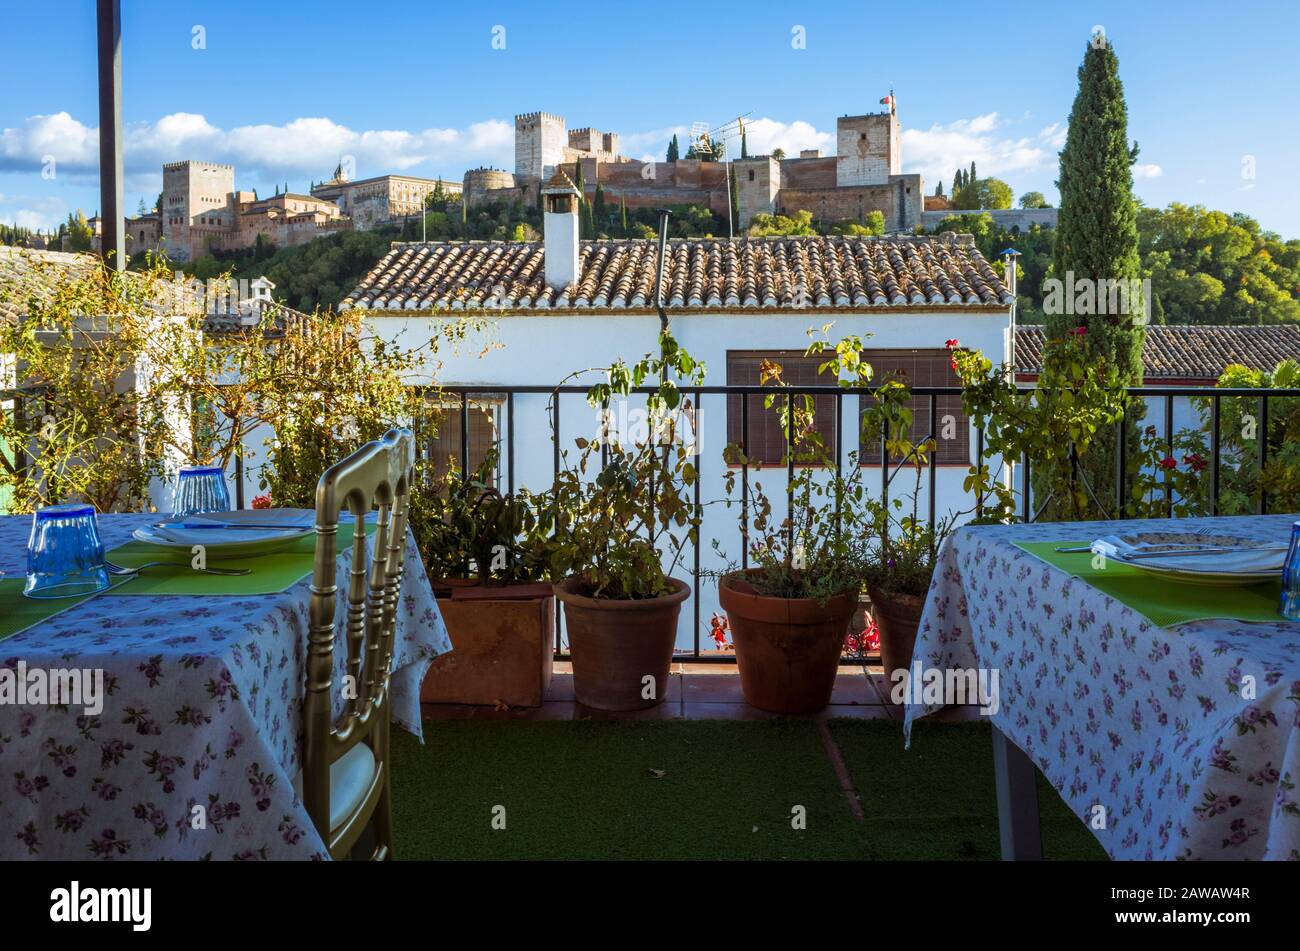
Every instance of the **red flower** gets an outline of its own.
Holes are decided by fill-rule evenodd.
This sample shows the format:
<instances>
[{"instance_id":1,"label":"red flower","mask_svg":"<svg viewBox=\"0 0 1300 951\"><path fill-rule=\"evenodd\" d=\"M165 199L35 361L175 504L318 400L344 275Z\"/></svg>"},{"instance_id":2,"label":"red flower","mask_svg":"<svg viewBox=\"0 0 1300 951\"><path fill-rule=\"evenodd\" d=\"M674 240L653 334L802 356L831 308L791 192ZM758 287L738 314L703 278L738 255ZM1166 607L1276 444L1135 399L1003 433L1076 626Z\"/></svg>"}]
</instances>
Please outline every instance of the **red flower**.
<instances>
[{"instance_id":1,"label":"red flower","mask_svg":"<svg viewBox=\"0 0 1300 951\"><path fill-rule=\"evenodd\" d=\"M1087 326L1078 326L1070 331L1071 334L1081 338L1087 334Z\"/></svg>"},{"instance_id":2,"label":"red flower","mask_svg":"<svg viewBox=\"0 0 1300 951\"><path fill-rule=\"evenodd\" d=\"M253 509L268 509L272 508L272 498L269 492L263 495L255 496L252 500L251 505Z\"/></svg>"},{"instance_id":3,"label":"red flower","mask_svg":"<svg viewBox=\"0 0 1300 951\"><path fill-rule=\"evenodd\" d=\"M1169 470L1177 469L1177 461L1171 456L1167 456L1161 460L1160 459L1159 465L1162 469Z\"/></svg>"},{"instance_id":4,"label":"red flower","mask_svg":"<svg viewBox=\"0 0 1300 951\"><path fill-rule=\"evenodd\" d=\"M948 339L945 343L946 348L953 349L959 346L959 341L956 339Z\"/></svg>"},{"instance_id":5,"label":"red flower","mask_svg":"<svg viewBox=\"0 0 1300 951\"><path fill-rule=\"evenodd\" d=\"M1191 453L1183 458L1183 463L1188 466L1194 472L1202 472L1208 465L1207 459L1196 453Z\"/></svg>"}]
</instances>

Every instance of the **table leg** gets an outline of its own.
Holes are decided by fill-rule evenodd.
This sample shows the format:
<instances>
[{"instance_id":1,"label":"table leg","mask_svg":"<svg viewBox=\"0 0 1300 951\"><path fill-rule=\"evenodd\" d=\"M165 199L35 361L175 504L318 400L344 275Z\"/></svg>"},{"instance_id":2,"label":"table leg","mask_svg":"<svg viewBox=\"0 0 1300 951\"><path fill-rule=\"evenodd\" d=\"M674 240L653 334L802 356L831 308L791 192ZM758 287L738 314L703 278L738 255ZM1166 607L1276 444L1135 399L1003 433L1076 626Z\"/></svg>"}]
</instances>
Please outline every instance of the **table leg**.
<instances>
[{"instance_id":1,"label":"table leg","mask_svg":"<svg viewBox=\"0 0 1300 951\"><path fill-rule=\"evenodd\" d=\"M1006 861L1033 861L1042 859L1042 854L1036 785L1036 769L1031 759L994 726L992 730L994 766L1002 859Z\"/></svg>"}]
</instances>

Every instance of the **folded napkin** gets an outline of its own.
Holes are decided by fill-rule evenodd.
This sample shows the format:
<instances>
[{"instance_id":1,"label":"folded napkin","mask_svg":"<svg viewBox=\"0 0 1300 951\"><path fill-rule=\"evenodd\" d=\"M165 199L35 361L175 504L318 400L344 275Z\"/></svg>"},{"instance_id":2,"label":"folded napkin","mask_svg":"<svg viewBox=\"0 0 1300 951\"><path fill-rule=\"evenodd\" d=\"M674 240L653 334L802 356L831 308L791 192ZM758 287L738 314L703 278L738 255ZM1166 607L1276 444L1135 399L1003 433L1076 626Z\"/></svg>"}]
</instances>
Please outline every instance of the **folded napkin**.
<instances>
[{"instance_id":1,"label":"folded napkin","mask_svg":"<svg viewBox=\"0 0 1300 951\"><path fill-rule=\"evenodd\" d=\"M1201 536L1184 533L1144 533L1137 535L1108 535L1091 542L1091 550L1095 553L1124 562L1137 553L1180 550L1189 546L1220 549L1225 548L1246 549L1268 547L1271 542L1230 536L1210 535ZM1130 561L1159 568L1222 573L1255 573L1281 570L1286 554L1285 546L1262 552L1249 550L1204 552L1188 551L1183 554L1152 558L1139 558Z\"/></svg>"}]
</instances>

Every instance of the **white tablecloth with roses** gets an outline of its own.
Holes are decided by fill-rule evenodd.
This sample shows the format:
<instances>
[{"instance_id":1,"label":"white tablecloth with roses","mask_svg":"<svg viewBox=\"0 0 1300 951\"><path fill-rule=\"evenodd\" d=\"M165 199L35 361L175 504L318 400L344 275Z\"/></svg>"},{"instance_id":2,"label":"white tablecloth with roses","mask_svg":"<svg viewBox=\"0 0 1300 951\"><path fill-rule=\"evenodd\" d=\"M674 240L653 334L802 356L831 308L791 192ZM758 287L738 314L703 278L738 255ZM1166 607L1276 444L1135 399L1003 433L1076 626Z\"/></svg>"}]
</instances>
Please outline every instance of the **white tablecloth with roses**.
<instances>
[{"instance_id":1,"label":"white tablecloth with roses","mask_svg":"<svg viewBox=\"0 0 1300 951\"><path fill-rule=\"evenodd\" d=\"M302 757L302 720L310 577L282 593L262 596L97 596L0 642L0 666L103 668L107 695L102 713L88 717L80 707L0 705L0 859L304 859L328 857L324 845L292 787ZM452 648L412 537L408 534L392 679L393 722L420 737L419 689L430 662ZM23 574L30 516L0 518L0 569L11 577ZM158 518L154 515L109 515L98 518L106 549L130 540L132 530ZM338 556L341 597L351 562L350 549ZM341 637L335 648L336 686L342 677L345 652ZM204 806L206 828L194 829L195 805Z\"/></svg>"},{"instance_id":2,"label":"white tablecloth with roses","mask_svg":"<svg viewBox=\"0 0 1300 951\"><path fill-rule=\"evenodd\" d=\"M1001 704L992 723L1026 753L1115 859L1300 859L1300 623L1206 620L1163 629L1091 586L1015 547L1016 542L1075 541L1128 530L1212 529L1273 542L1285 542L1297 516L1255 517L970 527L957 530L942 546L913 655L926 668L998 668ZM935 708L916 703L906 710L906 727ZM1104 807L1105 828L1092 821ZM1254 697L1241 685L1254 677Z\"/></svg>"}]
</instances>

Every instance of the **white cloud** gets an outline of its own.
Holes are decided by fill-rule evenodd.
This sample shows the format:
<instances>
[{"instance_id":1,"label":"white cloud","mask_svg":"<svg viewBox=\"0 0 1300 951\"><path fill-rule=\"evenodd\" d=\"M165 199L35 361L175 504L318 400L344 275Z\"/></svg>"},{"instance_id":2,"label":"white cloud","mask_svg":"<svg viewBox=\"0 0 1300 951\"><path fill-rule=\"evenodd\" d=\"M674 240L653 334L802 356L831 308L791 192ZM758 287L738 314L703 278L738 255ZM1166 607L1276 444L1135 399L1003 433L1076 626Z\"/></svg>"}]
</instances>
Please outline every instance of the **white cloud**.
<instances>
[{"instance_id":1,"label":"white cloud","mask_svg":"<svg viewBox=\"0 0 1300 951\"><path fill-rule=\"evenodd\" d=\"M782 149L787 157L795 158L803 149L819 149L829 155L835 152L835 133L817 130L811 123L801 120L785 123L768 118L760 118L746 124L746 136L749 155L761 155L770 154L777 148ZM732 151L739 155L739 142L731 144Z\"/></svg>"},{"instance_id":2,"label":"white cloud","mask_svg":"<svg viewBox=\"0 0 1300 951\"><path fill-rule=\"evenodd\" d=\"M47 230L54 224L66 217L69 210L61 198L50 196L43 197L20 194L12 195L0 193L0 221L36 230Z\"/></svg>"},{"instance_id":3,"label":"white cloud","mask_svg":"<svg viewBox=\"0 0 1300 951\"><path fill-rule=\"evenodd\" d=\"M1134 178L1139 179L1154 179L1163 176L1163 170L1161 166L1157 164L1135 164L1132 169Z\"/></svg>"},{"instance_id":4,"label":"white cloud","mask_svg":"<svg viewBox=\"0 0 1300 951\"><path fill-rule=\"evenodd\" d=\"M125 129L124 154L127 176L143 186L154 182L162 163L190 158L235 164L241 177L326 177L344 154L354 157L359 176L406 170L421 165L434 174L443 166L449 171L484 162L507 166L513 162L513 123L495 119L474 123L463 129L433 128L422 130L355 130L323 117L298 118L284 124L256 124L222 130L197 113L173 113L151 123L136 123ZM98 130L65 113L27 118L21 126L0 130L0 171L37 171L46 155L55 156L57 174L86 179L97 174Z\"/></svg>"},{"instance_id":5,"label":"white cloud","mask_svg":"<svg viewBox=\"0 0 1300 951\"><path fill-rule=\"evenodd\" d=\"M834 133L821 131L810 123L802 120L783 122L765 117L745 122L747 151L751 155L766 155L780 147L788 157L796 157L801 149L820 149L827 154L834 154ZM686 125L620 135L620 151L627 156L639 156L640 161L664 161L669 140L676 134L678 138L680 153L683 157L690 145L690 130ZM729 123L726 143L729 157L739 157L741 144L739 133L735 126Z\"/></svg>"},{"instance_id":6,"label":"white cloud","mask_svg":"<svg viewBox=\"0 0 1300 951\"><path fill-rule=\"evenodd\" d=\"M920 172L928 181L948 183L957 169L969 167L972 161L976 163L977 174L1005 178L1046 168L1055 164L1057 152L1064 143L1065 129L1058 123L1047 126L1033 136L1003 137L997 133L1007 125L996 112L922 129L904 129L902 133L903 168L908 172Z\"/></svg>"}]
</instances>

